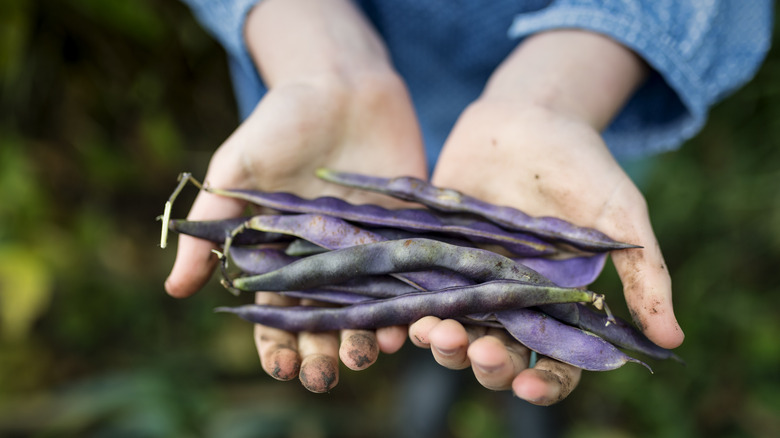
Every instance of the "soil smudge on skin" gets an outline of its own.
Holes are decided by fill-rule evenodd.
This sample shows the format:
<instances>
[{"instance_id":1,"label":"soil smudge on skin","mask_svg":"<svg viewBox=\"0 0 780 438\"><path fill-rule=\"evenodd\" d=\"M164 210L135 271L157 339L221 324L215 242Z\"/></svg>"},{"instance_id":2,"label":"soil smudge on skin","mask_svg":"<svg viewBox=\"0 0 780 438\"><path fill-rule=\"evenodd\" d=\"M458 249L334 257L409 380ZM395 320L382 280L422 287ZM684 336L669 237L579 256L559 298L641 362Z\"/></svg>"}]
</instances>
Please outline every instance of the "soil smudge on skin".
<instances>
[{"instance_id":1,"label":"soil smudge on skin","mask_svg":"<svg viewBox=\"0 0 780 438\"><path fill-rule=\"evenodd\" d=\"M639 315L634 309L629 306L629 312L634 323L640 331L645 332L647 327L646 323Z\"/></svg>"}]
</instances>

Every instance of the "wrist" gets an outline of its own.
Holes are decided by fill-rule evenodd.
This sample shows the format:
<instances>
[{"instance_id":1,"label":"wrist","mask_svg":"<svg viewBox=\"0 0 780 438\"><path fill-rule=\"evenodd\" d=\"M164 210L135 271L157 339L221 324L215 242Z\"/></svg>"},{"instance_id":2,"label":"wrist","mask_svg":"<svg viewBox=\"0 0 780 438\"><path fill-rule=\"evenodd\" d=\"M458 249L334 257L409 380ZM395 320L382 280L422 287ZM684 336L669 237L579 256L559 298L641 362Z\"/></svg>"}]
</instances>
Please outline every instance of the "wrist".
<instances>
[{"instance_id":1,"label":"wrist","mask_svg":"<svg viewBox=\"0 0 780 438\"><path fill-rule=\"evenodd\" d=\"M527 38L502 64L494 73L481 96L484 100L505 102L543 109L567 118L584 122L599 131L605 128L643 81L647 72L647 67L639 57L627 48L605 36L581 30L561 30L544 32Z\"/></svg>"},{"instance_id":2,"label":"wrist","mask_svg":"<svg viewBox=\"0 0 780 438\"><path fill-rule=\"evenodd\" d=\"M341 86L349 86L367 79L382 78L395 75L383 43L369 23L348 0L265 0L249 12L243 33L249 51L265 84L270 88L287 83L314 83Z\"/></svg>"}]
</instances>

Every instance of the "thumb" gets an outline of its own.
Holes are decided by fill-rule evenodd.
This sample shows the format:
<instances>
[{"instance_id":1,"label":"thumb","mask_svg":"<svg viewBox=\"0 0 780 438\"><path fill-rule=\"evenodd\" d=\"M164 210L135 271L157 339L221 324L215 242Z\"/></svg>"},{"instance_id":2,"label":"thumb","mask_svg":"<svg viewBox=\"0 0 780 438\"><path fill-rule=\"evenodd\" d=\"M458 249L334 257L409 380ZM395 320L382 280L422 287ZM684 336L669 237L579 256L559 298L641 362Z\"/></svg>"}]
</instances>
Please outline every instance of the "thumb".
<instances>
[{"instance_id":1,"label":"thumb","mask_svg":"<svg viewBox=\"0 0 780 438\"><path fill-rule=\"evenodd\" d=\"M179 235L177 252L173 267L165 283L165 291L173 297L182 298L190 296L202 288L209 279L219 259L212 251L218 247L215 243L185 235ZM235 152L242 143L243 138L238 132L243 132L239 127L217 150L210 161L204 182L218 188L235 188L247 186L246 174L238 169L244 169L235 163L240 162L240 156ZM241 216L247 202L217 195L201 190L197 196L187 217L188 220L215 220L226 219Z\"/></svg>"},{"instance_id":2,"label":"thumb","mask_svg":"<svg viewBox=\"0 0 780 438\"><path fill-rule=\"evenodd\" d=\"M665 348L674 348L680 345L684 338L684 334L677 321L673 312L671 278L659 245L652 228L644 198L636 190L629 199L635 201L616 204L622 206L609 210L607 217L612 226L606 228L615 230L613 237L621 241L642 246L640 248L612 251L611 256L622 283L627 304L635 323L651 341Z\"/></svg>"},{"instance_id":3,"label":"thumb","mask_svg":"<svg viewBox=\"0 0 780 438\"><path fill-rule=\"evenodd\" d=\"M182 298L190 296L202 288L209 279L218 261L217 256L211 252L218 247L215 243L185 235L179 235L176 258L171 272L165 282L166 292L173 297ZM188 216L187 220L217 220L240 216L246 204L237 200L218 196L201 190L198 195Z\"/></svg>"}]
</instances>

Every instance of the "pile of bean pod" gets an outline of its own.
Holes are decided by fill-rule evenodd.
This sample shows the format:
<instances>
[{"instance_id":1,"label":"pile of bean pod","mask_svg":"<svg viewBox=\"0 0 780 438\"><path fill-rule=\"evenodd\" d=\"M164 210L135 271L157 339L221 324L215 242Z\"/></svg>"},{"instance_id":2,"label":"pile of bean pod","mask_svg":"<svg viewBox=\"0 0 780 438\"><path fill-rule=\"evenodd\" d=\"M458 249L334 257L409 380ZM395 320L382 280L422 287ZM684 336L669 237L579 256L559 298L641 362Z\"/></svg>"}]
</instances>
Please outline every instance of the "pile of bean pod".
<instances>
[{"instance_id":1,"label":"pile of bean pod","mask_svg":"<svg viewBox=\"0 0 780 438\"><path fill-rule=\"evenodd\" d=\"M170 204L187 180L196 181L184 173L164 215L162 247L168 230L223 244L223 284L232 292L274 291L283 295L325 302L333 305L280 307L253 304L216 309L236 314L251 322L294 332L376 328L408 324L426 315L457 319L463 323L503 328L529 350L590 371L612 370L630 362L648 365L626 353L639 353L655 359L680 359L675 354L652 343L633 325L611 314L602 295L583 288L599 276L609 251L633 248L637 246L618 242L600 232L551 217L533 217L513 208L493 205L451 189L439 188L413 177L382 178L320 168L316 177L339 185L375 192L418 204L420 208L390 209L371 204L355 205L334 197L305 199L289 193L200 187L215 194L244 200L271 213L217 221L169 220Z\"/></svg>"}]
</instances>

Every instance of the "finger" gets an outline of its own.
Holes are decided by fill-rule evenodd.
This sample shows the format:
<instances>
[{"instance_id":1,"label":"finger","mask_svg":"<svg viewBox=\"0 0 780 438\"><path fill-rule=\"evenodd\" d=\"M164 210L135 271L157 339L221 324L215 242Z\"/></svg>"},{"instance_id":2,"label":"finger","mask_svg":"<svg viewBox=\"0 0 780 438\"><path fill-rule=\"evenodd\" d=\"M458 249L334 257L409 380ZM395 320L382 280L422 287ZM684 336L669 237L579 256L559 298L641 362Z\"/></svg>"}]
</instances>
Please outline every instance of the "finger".
<instances>
[{"instance_id":1,"label":"finger","mask_svg":"<svg viewBox=\"0 0 780 438\"><path fill-rule=\"evenodd\" d=\"M402 347L406 340L408 328L405 326L390 326L377 329L376 335L380 351L387 354L391 354L397 352Z\"/></svg>"},{"instance_id":2,"label":"finger","mask_svg":"<svg viewBox=\"0 0 780 438\"><path fill-rule=\"evenodd\" d=\"M301 361L298 351L296 334L281 330L256 324L254 330L255 342L263 370L275 379L285 381L293 379L298 376L301 365ZM269 292L257 292L255 302L261 304L285 306L293 304L294 300Z\"/></svg>"},{"instance_id":3,"label":"finger","mask_svg":"<svg viewBox=\"0 0 780 438\"><path fill-rule=\"evenodd\" d=\"M534 367L523 371L512 381L512 389L517 396L533 404L547 406L554 404L566 398L574 389L580 381L582 369L544 357L541 357Z\"/></svg>"},{"instance_id":4,"label":"finger","mask_svg":"<svg viewBox=\"0 0 780 438\"><path fill-rule=\"evenodd\" d=\"M529 365L530 351L508 335L504 330L491 329L486 336L481 337L472 342L467 351L468 357L471 363L474 374L479 383L486 388L493 390L505 390L511 388L513 379Z\"/></svg>"},{"instance_id":5,"label":"finger","mask_svg":"<svg viewBox=\"0 0 780 438\"><path fill-rule=\"evenodd\" d=\"M181 234L178 240L177 255L172 269L164 285L166 292L176 298L184 298L192 295L205 285L211 276L219 258L211 252L218 247L213 243Z\"/></svg>"},{"instance_id":6,"label":"finger","mask_svg":"<svg viewBox=\"0 0 780 438\"><path fill-rule=\"evenodd\" d=\"M341 343L339 349L339 356L342 362L347 367L352 370L362 370L370 366L378 359L379 349L377 338L374 332L367 330L343 330L341 333Z\"/></svg>"},{"instance_id":7,"label":"finger","mask_svg":"<svg viewBox=\"0 0 780 438\"><path fill-rule=\"evenodd\" d=\"M684 334L675 317L672 303L671 280L657 243L653 242L641 249L631 249L613 254L613 261L623 284L627 305L634 321L650 340L665 348L676 348L684 341Z\"/></svg>"},{"instance_id":8,"label":"finger","mask_svg":"<svg viewBox=\"0 0 780 438\"><path fill-rule=\"evenodd\" d=\"M317 393L325 393L337 385L339 376L338 369L338 355L339 349L338 334L334 332L319 333L301 332L298 337L299 350L302 360L299 376L301 382L307 390Z\"/></svg>"},{"instance_id":9,"label":"finger","mask_svg":"<svg viewBox=\"0 0 780 438\"><path fill-rule=\"evenodd\" d=\"M299 332L298 337L298 345L300 356L302 360L299 376L301 382L305 388L312 392L319 393L325 393L337 385L339 376L338 365L340 344L338 332L333 331L327 332ZM324 305L323 303L310 300L301 300L301 304L308 305Z\"/></svg>"},{"instance_id":10,"label":"finger","mask_svg":"<svg viewBox=\"0 0 780 438\"><path fill-rule=\"evenodd\" d=\"M447 319L440 322L430 329L429 336L430 344L432 353L436 361L443 366L450 369L463 369L469 367L470 363L467 354L467 349L469 345L469 335L466 329L457 321L451 319Z\"/></svg>"},{"instance_id":11,"label":"finger","mask_svg":"<svg viewBox=\"0 0 780 438\"><path fill-rule=\"evenodd\" d=\"M426 316L415 322L409 326L409 337L413 343L415 345L421 348L430 348L430 341L429 334L431 329L441 322L441 319L431 316Z\"/></svg>"},{"instance_id":12,"label":"finger","mask_svg":"<svg viewBox=\"0 0 780 438\"><path fill-rule=\"evenodd\" d=\"M671 279L659 245L652 228L644 199L633 185L626 184L621 189L626 195L617 194L617 199L626 199L610 209L607 216L612 228L617 228L614 238L642 246L642 248L615 251L611 253L613 262L622 282L627 305L635 322L648 338L660 346L667 348L675 348L683 342L684 335L674 315L672 297Z\"/></svg>"}]
</instances>

